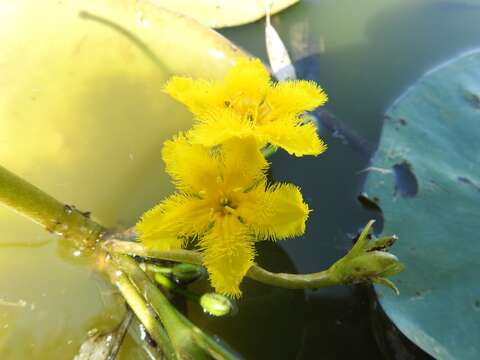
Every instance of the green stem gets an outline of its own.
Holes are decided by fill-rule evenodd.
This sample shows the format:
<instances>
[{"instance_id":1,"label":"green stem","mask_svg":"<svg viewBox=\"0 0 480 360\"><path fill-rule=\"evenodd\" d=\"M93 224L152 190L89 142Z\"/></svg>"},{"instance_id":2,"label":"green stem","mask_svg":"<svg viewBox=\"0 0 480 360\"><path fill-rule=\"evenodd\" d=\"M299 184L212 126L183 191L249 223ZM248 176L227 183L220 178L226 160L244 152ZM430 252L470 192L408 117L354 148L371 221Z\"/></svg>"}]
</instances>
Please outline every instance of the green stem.
<instances>
[{"instance_id":1,"label":"green stem","mask_svg":"<svg viewBox=\"0 0 480 360\"><path fill-rule=\"evenodd\" d=\"M164 267L157 265L147 263L145 264L144 264L147 271L149 271L153 273L167 274L171 274L172 272L172 268L168 267Z\"/></svg>"},{"instance_id":2,"label":"green stem","mask_svg":"<svg viewBox=\"0 0 480 360\"><path fill-rule=\"evenodd\" d=\"M133 255L144 257L170 261L181 262L200 265L202 264L202 258L201 254L195 251L186 250L182 249L163 251L147 249L141 244L137 242L126 241L110 239L103 243L104 249L110 252Z\"/></svg>"},{"instance_id":3,"label":"green stem","mask_svg":"<svg viewBox=\"0 0 480 360\"><path fill-rule=\"evenodd\" d=\"M111 281L118 289L130 307L153 339L160 347L168 360L177 360L173 347L167 334L156 318L155 312L148 306L144 298L139 293L126 274L122 271L111 264L107 264L105 269L109 276Z\"/></svg>"},{"instance_id":4,"label":"green stem","mask_svg":"<svg viewBox=\"0 0 480 360\"><path fill-rule=\"evenodd\" d=\"M150 303L164 325L170 339L177 352L177 356L181 359L185 358L200 359L208 359L207 353L217 359L236 359L237 357L229 351L211 339L185 317L174 307L160 290L156 287L145 273L131 257L126 255L111 253L113 261L123 272L127 273L132 281L137 287L139 292L143 294L146 300Z\"/></svg>"},{"instance_id":5,"label":"green stem","mask_svg":"<svg viewBox=\"0 0 480 360\"><path fill-rule=\"evenodd\" d=\"M292 289L314 289L336 285L340 285L343 283L332 274L328 269L320 272L305 274L275 273L269 271L255 264L248 271L247 276L259 282L274 286Z\"/></svg>"},{"instance_id":6,"label":"green stem","mask_svg":"<svg viewBox=\"0 0 480 360\"><path fill-rule=\"evenodd\" d=\"M134 260L127 256L112 255L123 267L113 265L110 261L103 262L99 270L104 271L108 274L112 282L119 290L125 299L154 340L161 346L168 360L177 360L177 349L169 338L181 339L182 331L177 334L177 329L189 330L189 344L197 347L198 359L204 358L204 354L208 353L218 359L235 359L236 357L194 326L178 312L138 266ZM0 202L47 229L67 239L79 249L95 249L98 242L106 232L106 229L89 218L89 215L83 213L70 206L63 204L43 191L0 166ZM150 305L155 309L164 325L164 329L145 300L151 301ZM131 277L135 285L130 280L126 273ZM139 294L136 287L145 297ZM181 348L178 353L182 357Z\"/></svg>"},{"instance_id":7,"label":"green stem","mask_svg":"<svg viewBox=\"0 0 480 360\"><path fill-rule=\"evenodd\" d=\"M77 246L81 250L95 247L96 243L102 236L106 229L90 219L88 214L84 214L73 207L62 203L3 167L0 165L0 202L13 209L20 214L43 226L47 231L55 233L73 241Z\"/></svg>"},{"instance_id":8,"label":"green stem","mask_svg":"<svg viewBox=\"0 0 480 360\"><path fill-rule=\"evenodd\" d=\"M294 289L317 288L342 284L341 280L335 276L329 270L308 274L298 274L274 273L266 270L254 263L250 268L246 276L263 283L274 286ZM139 243L115 240L111 239L106 241L103 245L106 250L112 253L128 254L158 259L197 264L202 264L202 256L199 252L188 250L179 249L179 250L162 251L146 249L143 245Z\"/></svg>"}]
</instances>

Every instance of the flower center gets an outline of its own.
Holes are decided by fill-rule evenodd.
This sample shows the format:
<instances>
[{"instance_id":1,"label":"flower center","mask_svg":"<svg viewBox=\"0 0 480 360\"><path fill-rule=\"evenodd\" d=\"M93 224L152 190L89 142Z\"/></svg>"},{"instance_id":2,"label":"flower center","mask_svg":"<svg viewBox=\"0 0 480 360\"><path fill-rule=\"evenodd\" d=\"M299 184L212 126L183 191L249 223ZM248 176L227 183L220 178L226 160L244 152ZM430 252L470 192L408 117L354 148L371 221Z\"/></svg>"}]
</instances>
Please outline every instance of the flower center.
<instances>
[{"instance_id":1,"label":"flower center","mask_svg":"<svg viewBox=\"0 0 480 360\"><path fill-rule=\"evenodd\" d=\"M217 208L217 212L221 214L223 216L234 214L237 207L230 198L226 197L227 196L223 196L220 198L219 207Z\"/></svg>"},{"instance_id":2,"label":"flower center","mask_svg":"<svg viewBox=\"0 0 480 360\"><path fill-rule=\"evenodd\" d=\"M254 124L259 124L267 121L272 109L268 103L264 100L258 102L258 99L254 99L249 97L239 95L230 100L225 101L224 104L226 108L230 108L242 115L247 119Z\"/></svg>"}]
</instances>

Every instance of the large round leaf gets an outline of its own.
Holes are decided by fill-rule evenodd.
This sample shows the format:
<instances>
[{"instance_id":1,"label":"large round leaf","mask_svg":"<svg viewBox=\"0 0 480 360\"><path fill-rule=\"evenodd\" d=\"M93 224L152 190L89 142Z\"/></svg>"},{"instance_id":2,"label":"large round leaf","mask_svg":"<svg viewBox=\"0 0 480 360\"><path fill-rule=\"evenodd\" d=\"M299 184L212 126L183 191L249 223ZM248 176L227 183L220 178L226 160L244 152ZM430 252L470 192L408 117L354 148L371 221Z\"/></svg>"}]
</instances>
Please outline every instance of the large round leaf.
<instances>
[{"instance_id":1,"label":"large round leaf","mask_svg":"<svg viewBox=\"0 0 480 360\"><path fill-rule=\"evenodd\" d=\"M406 270L395 279L401 293L398 297L388 290L377 288L381 303L389 316L404 334L437 359L475 360L480 358L480 283L478 279L480 264L480 128L480 52L471 52L431 71L423 77L391 106L388 110L378 151L375 157L364 188L373 197L377 197L384 213L385 220L384 233L398 233L400 240L393 250L406 265Z\"/></svg>"}]
</instances>

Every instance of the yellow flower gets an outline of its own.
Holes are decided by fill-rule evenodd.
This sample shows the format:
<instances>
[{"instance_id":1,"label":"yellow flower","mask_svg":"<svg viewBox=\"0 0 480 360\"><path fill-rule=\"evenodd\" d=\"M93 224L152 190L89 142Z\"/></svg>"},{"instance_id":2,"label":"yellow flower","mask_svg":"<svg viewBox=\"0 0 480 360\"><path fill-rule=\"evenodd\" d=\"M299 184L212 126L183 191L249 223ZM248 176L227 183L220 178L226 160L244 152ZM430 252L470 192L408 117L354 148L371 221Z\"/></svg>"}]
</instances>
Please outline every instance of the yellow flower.
<instances>
[{"instance_id":1,"label":"yellow flower","mask_svg":"<svg viewBox=\"0 0 480 360\"><path fill-rule=\"evenodd\" d=\"M312 110L324 104L327 100L327 96L320 87L311 81L289 81L273 84L267 69L258 59L240 59L227 74L222 82L212 82L204 80L195 80L185 77L174 77L166 84L165 91L177 100L185 104L196 116L198 121L189 134L190 140L194 143L210 146L221 144L232 138L255 137L258 146L262 147L268 143L284 149L291 154L300 155L318 155L326 150L326 146L318 136L315 126L310 122L305 122L301 115L306 111Z\"/></svg>"},{"instance_id":2,"label":"yellow flower","mask_svg":"<svg viewBox=\"0 0 480 360\"><path fill-rule=\"evenodd\" d=\"M202 252L204 264L208 271L212 286L220 293L240 297L240 282L252 264L255 256L254 243L259 240L278 240L303 234L309 211L298 188L290 184L267 185L265 173L269 163L259 154L254 138L234 139L221 146L209 150L203 146L189 143L183 134L172 140L165 143L162 154L166 169L176 184L178 191L158 205L144 214L136 229L145 246L161 250L166 250L184 247L192 239Z\"/></svg>"}]
</instances>

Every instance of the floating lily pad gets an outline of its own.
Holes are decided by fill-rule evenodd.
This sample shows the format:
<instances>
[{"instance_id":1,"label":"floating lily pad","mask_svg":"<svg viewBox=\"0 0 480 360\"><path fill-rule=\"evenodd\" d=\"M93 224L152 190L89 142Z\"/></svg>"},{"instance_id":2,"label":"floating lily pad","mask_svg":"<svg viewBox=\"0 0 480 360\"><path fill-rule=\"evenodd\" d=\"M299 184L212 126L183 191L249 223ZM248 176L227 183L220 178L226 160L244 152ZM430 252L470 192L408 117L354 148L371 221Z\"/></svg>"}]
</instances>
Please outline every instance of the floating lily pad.
<instances>
[{"instance_id":1,"label":"floating lily pad","mask_svg":"<svg viewBox=\"0 0 480 360\"><path fill-rule=\"evenodd\" d=\"M271 14L277 13L299 2L301 0L272 0L268 1L262 0L244 0L240 1L234 0L177 0L173 1L169 0L152 0L152 2L160 7L168 9L193 18L205 25L215 28L231 27L250 23L258 20L264 17L266 13L266 4L271 3Z\"/></svg>"},{"instance_id":2,"label":"floating lily pad","mask_svg":"<svg viewBox=\"0 0 480 360\"><path fill-rule=\"evenodd\" d=\"M406 264L406 270L394 279L401 292L399 297L382 288L376 289L383 307L392 320L405 335L438 360L476 360L480 358L480 284L478 277L480 262L480 128L480 50L461 56L429 72L396 101L388 110L378 151L374 158L365 186L366 192L378 198L385 217L384 233L397 233L400 239L393 252Z\"/></svg>"}]
</instances>

